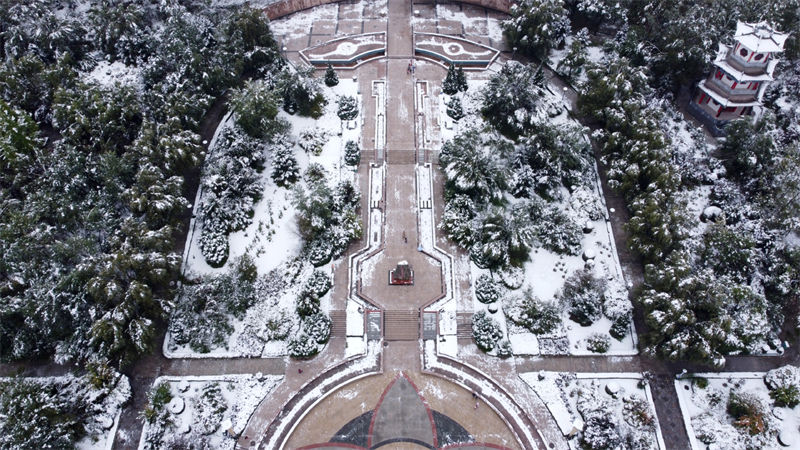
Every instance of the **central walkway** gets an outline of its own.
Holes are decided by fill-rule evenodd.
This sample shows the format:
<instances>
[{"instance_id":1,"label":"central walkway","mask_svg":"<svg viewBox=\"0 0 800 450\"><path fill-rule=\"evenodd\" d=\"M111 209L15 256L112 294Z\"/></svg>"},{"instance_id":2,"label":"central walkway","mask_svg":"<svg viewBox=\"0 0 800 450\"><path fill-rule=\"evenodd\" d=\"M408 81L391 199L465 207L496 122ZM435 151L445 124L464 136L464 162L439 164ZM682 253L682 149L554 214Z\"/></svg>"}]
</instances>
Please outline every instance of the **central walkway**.
<instances>
[{"instance_id":1,"label":"central walkway","mask_svg":"<svg viewBox=\"0 0 800 450\"><path fill-rule=\"evenodd\" d=\"M423 370L420 331L420 310L444 294L442 262L422 251L417 199L417 117L421 112L415 102L415 82L425 81L429 90L440 84L447 71L442 66L413 59L412 4L410 0L388 0L386 57L361 64L355 71L362 94L362 140L365 151L374 150L378 145L372 137L381 134L373 92L373 81L386 82L385 149L377 148L375 164L385 164L382 244L379 250L366 259L373 268L360 276L361 293L373 303L383 309L384 320L383 337L379 348L380 372L336 387L320 403L312 402L297 423L285 424L292 429L286 435L285 448L341 448L334 442L361 447L374 446L384 441L395 442L391 448L403 448L413 442L436 448L466 442L483 442L498 448L521 448L508 424L485 399L474 397L471 390ZM255 413L239 443L241 449L257 444L259 448L267 448L263 433L277 433L274 417L284 415L302 397L319 396L308 389L325 376L319 376L325 369L336 365L340 351L328 347L323 354L307 362L291 363L287 369L287 380ZM388 285L388 272L402 261L407 261L414 270L414 284L410 286ZM366 203L370 198L368 174L362 161L359 184ZM458 434L470 436L469 441L457 441ZM417 71L413 74L407 69L413 60ZM337 287L334 297L343 294Z\"/></svg>"}]
</instances>

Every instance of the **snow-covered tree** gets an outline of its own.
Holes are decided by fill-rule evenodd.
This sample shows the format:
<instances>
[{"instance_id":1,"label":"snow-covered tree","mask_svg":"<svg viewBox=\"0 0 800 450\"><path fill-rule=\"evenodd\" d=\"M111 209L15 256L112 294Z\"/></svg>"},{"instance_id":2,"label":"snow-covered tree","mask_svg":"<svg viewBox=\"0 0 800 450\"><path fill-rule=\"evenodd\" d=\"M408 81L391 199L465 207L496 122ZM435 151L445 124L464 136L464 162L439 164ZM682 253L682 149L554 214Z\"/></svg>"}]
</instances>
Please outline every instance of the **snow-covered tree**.
<instances>
[{"instance_id":1,"label":"snow-covered tree","mask_svg":"<svg viewBox=\"0 0 800 450\"><path fill-rule=\"evenodd\" d=\"M346 165L353 166L358 166L361 156L361 150L358 145L355 141L348 141L345 145L345 149L344 160Z\"/></svg>"},{"instance_id":2,"label":"snow-covered tree","mask_svg":"<svg viewBox=\"0 0 800 450\"><path fill-rule=\"evenodd\" d=\"M463 193L480 202L501 197L506 181L506 171L496 156L489 153L481 144L481 137L477 131L471 130L445 143L440 151L440 163L446 178L447 185L456 192Z\"/></svg>"},{"instance_id":3,"label":"snow-covered tree","mask_svg":"<svg viewBox=\"0 0 800 450\"><path fill-rule=\"evenodd\" d=\"M316 119L322 116L327 101L321 91L318 80L313 77L313 67L306 71L292 71L288 69L284 70L276 80L276 90L282 94L283 104L284 110L290 114L297 113L302 116L308 116Z\"/></svg>"},{"instance_id":4,"label":"snow-covered tree","mask_svg":"<svg viewBox=\"0 0 800 450\"><path fill-rule=\"evenodd\" d=\"M482 274L475 282L475 295L478 300L483 303L493 303L499 300L501 297L502 292L500 286L494 281L490 275L486 274Z\"/></svg>"},{"instance_id":5,"label":"snow-covered tree","mask_svg":"<svg viewBox=\"0 0 800 450\"><path fill-rule=\"evenodd\" d=\"M326 70L324 78L324 82L328 87L332 87L338 85L339 79L336 73L331 64L328 64Z\"/></svg>"},{"instance_id":6,"label":"snow-covered tree","mask_svg":"<svg viewBox=\"0 0 800 450\"><path fill-rule=\"evenodd\" d=\"M465 114L462 106L461 99L457 97L452 97L446 104L446 112L449 117L456 121L457 121L464 117Z\"/></svg>"},{"instance_id":7,"label":"snow-covered tree","mask_svg":"<svg viewBox=\"0 0 800 450\"><path fill-rule=\"evenodd\" d=\"M498 323L489 315L487 315L485 311L481 311L473 315L472 322L472 328L473 338L480 349L486 352L493 350L498 343L503 337L503 332Z\"/></svg>"},{"instance_id":8,"label":"snow-covered tree","mask_svg":"<svg viewBox=\"0 0 800 450\"><path fill-rule=\"evenodd\" d=\"M556 71L570 80L575 80L582 72L587 62L588 55L587 48L589 44L589 34L587 29L583 28L575 35L569 47L569 50L563 59L559 61L556 67Z\"/></svg>"},{"instance_id":9,"label":"snow-covered tree","mask_svg":"<svg viewBox=\"0 0 800 450\"><path fill-rule=\"evenodd\" d=\"M270 147L270 152L272 161L271 179L279 186L285 187L295 183L300 177L300 167L294 155L294 145L287 139L289 138L284 136L277 139Z\"/></svg>"},{"instance_id":10,"label":"snow-covered tree","mask_svg":"<svg viewBox=\"0 0 800 450\"><path fill-rule=\"evenodd\" d=\"M568 307L570 319L578 323L582 326L589 326L601 317L604 300L605 284L603 280L594 276L590 271L584 270L575 272L566 281L558 296Z\"/></svg>"},{"instance_id":11,"label":"snow-covered tree","mask_svg":"<svg viewBox=\"0 0 800 450\"><path fill-rule=\"evenodd\" d=\"M337 101L337 114L341 120L346 121L355 119L358 115L358 105L356 97L344 95L346 96L340 96Z\"/></svg>"},{"instance_id":12,"label":"snow-covered tree","mask_svg":"<svg viewBox=\"0 0 800 450\"><path fill-rule=\"evenodd\" d=\"M563 44L565 38L570 29L569 21L563 0L524 0L512 5L511 12L512 18L503 24L505 36L512 47L517 51L542 60L546 60L551 49L558 47Z\"/></svg>"},{"instance_id":13,"label":"snow-covered tree","mask_svg":"<svg viewBox=\"0 0 800 450\"><path fill-rule=\"evenodd\" d=\"M458 74L457 74L455 66L451 64L448 69L446 76L442 83L442 92L447 95L453 96L459 92Z\"/></svg>"},{"instance_id":14,"label":"snow-covered tree","mask_svg":"<svg viewBox=\"0 0 800 450\"><path fill-rule=\"evenodd\" d=\"M492 77L483 93L483 103L481 111L486 120L507 136L512 137L518 136L530 128L532 124L532 119L540 99L544 94L544 75L541 68L511 60L506 63L497 74Z\"/></svg>"},{"instance_id":15,"label":"snow-covered tree","mask_svg":"<svg viewBox=\"0 0 800 450\"><path fill-rule=\"evenodd\" d=\"M231 94L230 105L235 114L236 123L251 137L267 140L287 126L283 122L276 120L278 112L278 99L275 93L263 80L246 81L243 87L233 90Z\"/></svg>"}]
</instances>

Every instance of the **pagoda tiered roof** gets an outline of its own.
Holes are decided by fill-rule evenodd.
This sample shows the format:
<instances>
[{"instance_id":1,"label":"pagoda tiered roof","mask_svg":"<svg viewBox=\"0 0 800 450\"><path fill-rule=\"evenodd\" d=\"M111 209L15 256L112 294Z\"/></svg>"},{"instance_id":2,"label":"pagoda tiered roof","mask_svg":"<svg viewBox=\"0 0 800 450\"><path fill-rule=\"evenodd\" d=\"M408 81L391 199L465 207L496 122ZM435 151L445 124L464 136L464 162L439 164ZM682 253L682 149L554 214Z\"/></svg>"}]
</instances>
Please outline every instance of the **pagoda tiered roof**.
<instances>
[{"instance_id":1,"label":"pagoda tiered roof","mask_svg":"<svg viewBox=\"0 0 800 450\"><path fill-rule=\"evenodd\" d=\"M734 39L749 50L753 52L769 52L771 53L783 51L784 44L790 33L777 32L770 23L763 21L754 23L742 22L737 22L737 27Z\"/></svg>"},{"instance_id":2,"label":"pagoda tiered roof","mask_svg":"<svg viewBox=\"0 0 800 450\"><path fill-rule=\"evenodd\" d=\"M769 81L773 80L772 74L778 63L778 59L769 61L763 73L749 74L744 71L743 68L738 68L729 61L728 55L732 48L720 43L718 53L713 63L717 67L724 71L739 82Z\"/></svg>"}]
</instances>

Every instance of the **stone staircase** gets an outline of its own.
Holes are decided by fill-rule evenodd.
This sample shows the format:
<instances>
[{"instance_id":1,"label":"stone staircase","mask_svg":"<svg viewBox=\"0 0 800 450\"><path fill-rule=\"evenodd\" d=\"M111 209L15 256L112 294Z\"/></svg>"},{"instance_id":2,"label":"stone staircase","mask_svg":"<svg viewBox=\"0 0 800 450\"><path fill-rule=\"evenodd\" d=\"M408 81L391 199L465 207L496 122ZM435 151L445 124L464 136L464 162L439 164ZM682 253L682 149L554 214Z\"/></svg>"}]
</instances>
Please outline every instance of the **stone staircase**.
<instances>
[{"instance_id":1,"label":"stone staircase","mask_svg":"<svg viewBox=\"0 0 800 450\"><path fill-rule=\"evenodd\" d=\"M346 337L347 328L346 330L347 321L346 310L330 310L330 317L332 322L331 327L331 337Z\"/></svg>"},{"instance_id":2,"label":"stone staircase","mask_svg":"<svg viewBox=\"0 0 800 450\"><path fill-rule=\"evenodd\" d=\"M384 312L384 339L387 341L406 341L419 339L420 317L418 311L390 311L388 310Z\"/></svg>"},{"instance_id":3,"label":"stone staircase","mask_svg":"<svg viewBox=\"0 0 800 450\"><path fill-rule=\"evenodd\" d=\"M457 313L456 318L457 326L456 335L457 339L472 339L472 313Z\"/></svg>"}]
</instances>

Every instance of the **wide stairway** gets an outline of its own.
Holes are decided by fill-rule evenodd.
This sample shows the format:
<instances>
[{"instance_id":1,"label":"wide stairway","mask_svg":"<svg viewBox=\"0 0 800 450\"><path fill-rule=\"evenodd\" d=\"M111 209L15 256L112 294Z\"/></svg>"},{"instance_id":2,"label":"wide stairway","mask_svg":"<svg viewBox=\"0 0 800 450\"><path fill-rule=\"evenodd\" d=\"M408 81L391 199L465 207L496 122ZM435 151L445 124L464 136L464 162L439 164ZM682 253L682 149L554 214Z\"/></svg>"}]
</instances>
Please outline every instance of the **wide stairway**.
<instances>
[{"instance_id":1,"label":"wide stairway","mask_svg":"<svg viewBox=\"0 0 800 450\"><path fill-rule=\"evenodd\" d=\"M388 310L384 312L384 339L387 341L401 341L418 340L419 336L420 320L418 311L392 311Z\"/></svg>"},{"instance_id":2,"label":"wide stairway","mask_svg":"<svg viewBox=\"0 0 800 450\"><path fill-rule=\"evenodd\" d=\"M347 319L345 310L330 310L331 326L331 337L345 337L346 335Z\"/></svg>"}]
</instances>

